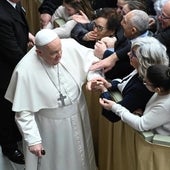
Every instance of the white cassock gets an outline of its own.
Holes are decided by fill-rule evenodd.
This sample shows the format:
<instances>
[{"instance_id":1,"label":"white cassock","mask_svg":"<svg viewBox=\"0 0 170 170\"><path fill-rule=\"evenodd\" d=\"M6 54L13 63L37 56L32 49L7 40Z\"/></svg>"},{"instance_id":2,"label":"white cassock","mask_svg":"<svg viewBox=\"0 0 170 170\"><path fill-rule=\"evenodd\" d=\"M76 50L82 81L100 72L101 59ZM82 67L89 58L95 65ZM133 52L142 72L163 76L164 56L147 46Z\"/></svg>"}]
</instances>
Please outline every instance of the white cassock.
<instances>
[{"instance_id":1,"label":"white cassock","mask_svg":"<svg viewBox=\"0 0 170 170\"><path fill-rule=\"evenodd\" d=\"M16 120L19 127L24 136L24 140L27 145L31 145L41 143L46 151L46 153L43 157L38 159L37 157L28 151L26 146L25 158L26 160L26 170L96 170L95 160L91 132L88 112L85 99L82 90L82 85L88 80L101 75L99 71L93 72L87 71L92 63L98 60L97 58L93 56L93 50L87 48L80 45L73 39L61 39L62 47L62 57L59 64L55 66L50 66L44 63L36 54L34 46L23 59L18 64L14 71L8 88L5 97L7 99L13 103L12 109L16 112ZM59 90L65 98L64 100L60 100L60 95Z\"/></svg>"}]
</instances>

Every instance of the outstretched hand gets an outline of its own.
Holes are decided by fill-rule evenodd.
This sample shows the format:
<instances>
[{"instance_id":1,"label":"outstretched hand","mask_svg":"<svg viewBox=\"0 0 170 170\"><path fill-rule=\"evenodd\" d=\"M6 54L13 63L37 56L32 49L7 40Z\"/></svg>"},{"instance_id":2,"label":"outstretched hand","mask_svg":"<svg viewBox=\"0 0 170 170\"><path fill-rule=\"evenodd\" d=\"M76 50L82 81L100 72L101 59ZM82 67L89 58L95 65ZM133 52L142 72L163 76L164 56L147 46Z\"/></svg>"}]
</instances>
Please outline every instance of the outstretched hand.
<instances>
[{"instance_id":1,"label":"outstretched hand","mask_svg":"<svg viewBox=\"0 0 170 170\"><path fill-rule=\"evenodd\" d=\"M79 23L85 24L90 22L88 18L85 13L83 13L80 9L79 14L76 14L72 15L72 19Z\"/></svg>"},{"instance_id":2,"label":"outstretched hand","mask_svg":"<svg viewBox=\"0 0 170 170\"><path fill-rule=\"evenodd\" d=\"M114 101L103 98L104 99L100 98L99 97L99 102L103 108L105 108L107 110L111 110L112 109L112 105L116 103Z\"/></svg>"},{"instance_id":3,"label":"outstretched hand","mask_svg":"<svg viewBox=\"0 0 170 170\"><path fill-rule=\"evenodd\" d=\"M90 67L90 71L98 70L102 70L103 68L104 72L106 72L112 69L112 67L114 67L116 63L117 59L118 60L116 55L114 54L113 54L108 57L95 63Z\"/></svg>"},{"instance_id":4,"label":"outstretched hand","mask_svg":"<svg viewBox=\"0 0 170 170\"><path fill-rule=\"evenodd\" d=\"M97 41L95 44L94 49L94 55L99 58L102 59L103 57L104 52L107 50L107 47L105 43L101 41Z\"/></svg>"},{"instance_id":5,"label":"outstretched hand","mask_svg":"<svg viewBox=\"0 0 170 170\"><path fill-rule=\"evenodd\" d=\"M86 86L86 89L91 91L95 91L102 92L107 91L108 86L111 86L111 83L107 82L108 81L101 77L98 78L96 78L88 82Z\"/></svg>"}]
</instances>

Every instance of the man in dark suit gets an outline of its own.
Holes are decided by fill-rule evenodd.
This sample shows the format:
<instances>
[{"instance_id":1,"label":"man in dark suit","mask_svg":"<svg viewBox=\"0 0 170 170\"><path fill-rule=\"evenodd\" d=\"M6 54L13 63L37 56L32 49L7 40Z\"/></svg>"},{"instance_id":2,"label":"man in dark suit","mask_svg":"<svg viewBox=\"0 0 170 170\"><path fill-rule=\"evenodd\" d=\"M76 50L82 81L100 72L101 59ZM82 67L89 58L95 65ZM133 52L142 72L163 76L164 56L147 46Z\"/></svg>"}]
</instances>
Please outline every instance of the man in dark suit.
<instances>
[{"instance_id":1,"label":"man in dark suit","mask_svg":"<svg viewBox=\"0 0 170 170\"><path fill-rule=\"evenodd\" d=\"M154 35L154 37L158 39L161 43L165 45L167 49L167 52L170 58L170 0L168 0L163 6L161 12L161 13L158 18L158 19L160 23L160 27L161 27L157 34Z\"/></svg>"},{"instance_id":2,"label":"man in dark suit","mask_svg":"<svg viewBox=\"0 0 170 170\"><path fill-rule=\"evenodd\" d=\"M25 12L21 7L20 0L0 0L0 9L1 13L0 18L0 72L1 76L0 91L0 112L1 116L0 121L0 143L2 150L3 154L8 157L12 161L16 163L24 164L24 157L22 153L18 148L17 142L21 140L21 136L16 125L14 118L15 113L11 111L11 105L4 97L7 88L12 74L13 70L22 57L26 54L27 50L27 44L29 41L29 36L28 25L25 18ZM16 10L16 6L18 7Z\"/></svg>"}]
</instances>

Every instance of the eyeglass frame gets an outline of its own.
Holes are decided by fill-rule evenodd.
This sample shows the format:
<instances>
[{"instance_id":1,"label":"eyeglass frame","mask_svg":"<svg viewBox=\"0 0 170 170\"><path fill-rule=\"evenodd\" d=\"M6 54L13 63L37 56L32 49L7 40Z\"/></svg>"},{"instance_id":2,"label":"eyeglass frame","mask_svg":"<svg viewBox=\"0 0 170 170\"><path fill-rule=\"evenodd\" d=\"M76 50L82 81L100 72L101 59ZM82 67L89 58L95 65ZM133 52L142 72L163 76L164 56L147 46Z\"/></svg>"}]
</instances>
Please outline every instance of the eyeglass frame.
<instances>
[{"instance_id":1,"label":"eyeglass frame","mask_svg":"<svg viewBox=\"0 0 170 170\"><path fill-rule=\"evenodd\" d=\"M131 50L129 53L130 57L133 58L133 57L137 58L137 57L134 50Z\"/></svg>"},{"instance_id":2,"label":"eyeglass frame","mask_svg":"<svg viewBox=\"0 0 170 170\"><path fill-rule=\"evenodd\" d=\"M160 19L170 19L170 17L164 15L162 11L159 16L162 18Z\"/></svg>"},{"instance_id":3,"label":"eyeglass frame","mask_svg":"<svg viewBox=\"0 0 170 170\"><path fill-rule=\"evenodd\" d=\"M154 85L152 83L148 82L144 79L143 80L143 84L146 86L154 87Z\"/></svg>"},{"instance_id":4,"label":"eyeglass frame","mask_svg":"<svg viewBox=\"0 0 170 170\"><path fill-rule=\"evenodd\" d=\"M100 25L97 25L94 21L93 23L93 29L97 28L98 31L101 32L105 29L107 28Z\"/></svg>"}]
</instances>

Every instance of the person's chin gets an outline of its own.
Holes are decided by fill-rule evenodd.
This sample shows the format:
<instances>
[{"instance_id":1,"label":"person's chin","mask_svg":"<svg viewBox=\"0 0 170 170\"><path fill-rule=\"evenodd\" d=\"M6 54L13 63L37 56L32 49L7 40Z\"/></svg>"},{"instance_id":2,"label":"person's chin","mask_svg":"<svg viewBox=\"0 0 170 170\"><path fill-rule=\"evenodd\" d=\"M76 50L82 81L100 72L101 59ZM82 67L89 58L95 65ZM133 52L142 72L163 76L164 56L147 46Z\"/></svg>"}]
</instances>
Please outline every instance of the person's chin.
<instances>
[{"instance_id":1,"label":"person's chin","mask_svg":"<svg viewBox=\"0 0 170 170\"><path fill-rule=\"evenodd\" d=\"M59 60L58 60L54 62L53 61L53 65L57 65L59 62Z\"/></svg>"},{"instance_id":2,"label":"person's chin","mask_svg":"<svg viewBox=\"0 0 170 170\"><path fill-rule=\"evenodd\" d=\"M58 59L53 62L55 66L56 65L60 62L60 59Z\"/></svg>"}]
</instances>

